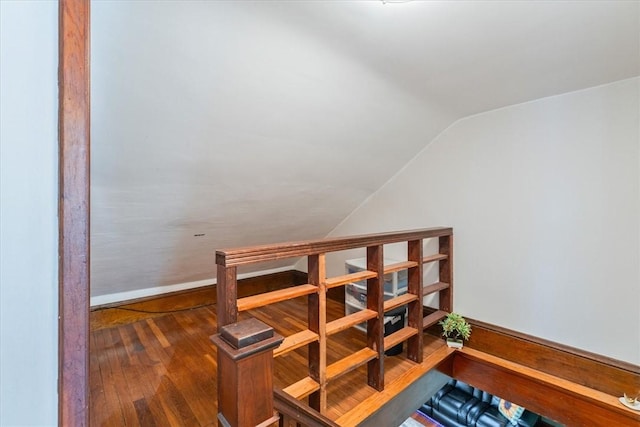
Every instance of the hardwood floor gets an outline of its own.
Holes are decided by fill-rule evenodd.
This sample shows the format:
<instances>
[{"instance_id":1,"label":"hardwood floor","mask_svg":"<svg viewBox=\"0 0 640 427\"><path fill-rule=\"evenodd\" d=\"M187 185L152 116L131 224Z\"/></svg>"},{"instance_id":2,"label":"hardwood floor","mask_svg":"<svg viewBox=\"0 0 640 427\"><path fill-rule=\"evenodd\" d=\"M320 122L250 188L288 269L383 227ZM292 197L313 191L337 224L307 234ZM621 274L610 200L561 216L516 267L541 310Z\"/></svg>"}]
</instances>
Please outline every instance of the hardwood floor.
<instances>
[{"instance_id":1,"label":"hardwood floor","mask_svg":"<svg viewBox=\"0 0 640 427\"><path fill-rule=\"evenodd\" d=\"M215 332L214 312L209 308L202 308L191 311L151 318L120 326L92 331L90 371L91 426L205 426L214 424L216 387L215 380L215 350L208 337Z\"/></svg>"},{"instance_id":2,"label":"hardwood floor","mask_svg":"<svg viewBox=\"0 0 640 427\"><path fill-rule=\"evenodd\" d=\"M216 330L215 306L210 305L161 315L155 312L142 319L138 312L135 321L110 327L101 327L96 323L91 334L90 367L90 382L91 426L217 426L216 349L209 338ZM366 367L361 367L332 382L329 387L329 405L326 416L335 419L354 407L357 403L374 394L374 390L366 385ZM243 316L253 316L271 325L282 335L288 335L306 328L306 298L302 297L263 308L249 311ZM275 386L283 388L306 376L307 348L302 348L275 359ZM333 362L365 346L365 338L363 333L352 328L333 336L329 344L328 364ZM401 355L385 358L385 381L392 381L414 364ZM343 316L343 305L335 301L328 301L328 321ZM442 343L426 340L426 346L438 346Z\"/></svg>"}]
</instances>

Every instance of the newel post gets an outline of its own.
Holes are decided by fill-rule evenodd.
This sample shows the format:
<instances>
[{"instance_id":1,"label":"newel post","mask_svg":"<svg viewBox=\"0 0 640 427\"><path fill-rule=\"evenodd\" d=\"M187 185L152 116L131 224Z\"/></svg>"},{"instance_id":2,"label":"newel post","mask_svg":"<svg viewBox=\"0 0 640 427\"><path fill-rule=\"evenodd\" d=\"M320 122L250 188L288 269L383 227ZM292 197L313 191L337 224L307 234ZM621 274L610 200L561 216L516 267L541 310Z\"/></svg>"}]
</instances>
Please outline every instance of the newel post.
<instances>
[{"instance_id":1,"label":"newel post","mask_svg":"<svg viewBox=\"0 0 640 427\"><path fill-rule=\"evenodd\" d=\"M278 415L274 413L273 396L273 349L281 344L284 338L274 332L273 328L254 318L221 327L219 333L210 338L217 347L218 373L218 426L223 427L268 426L278 421Z\"/></svg>"}]
</instances>

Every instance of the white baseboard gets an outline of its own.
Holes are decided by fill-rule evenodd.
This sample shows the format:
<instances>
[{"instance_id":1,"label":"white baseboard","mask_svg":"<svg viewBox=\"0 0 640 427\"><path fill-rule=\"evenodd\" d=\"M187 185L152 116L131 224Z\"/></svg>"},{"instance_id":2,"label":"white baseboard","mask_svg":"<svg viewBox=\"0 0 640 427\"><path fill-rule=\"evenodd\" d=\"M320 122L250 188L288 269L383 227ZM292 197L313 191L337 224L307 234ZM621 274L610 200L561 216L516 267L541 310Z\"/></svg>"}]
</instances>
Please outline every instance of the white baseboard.
<instances>
[{"instance_id":1,"label":"white baseboard","mask_svg":"<svg viewBox=\"0 0 640 427\"><path fill-rule=\"evenodd\" d=\"M122 292L91 297L90 302L91 307L138 299L148 297L197 288L216 284L217 280L214 278L203 280L155 287ZM238 279L254 277L288 271L294 269L293 265L248 273L238 274Z\"/></svg>"}]
</instances>

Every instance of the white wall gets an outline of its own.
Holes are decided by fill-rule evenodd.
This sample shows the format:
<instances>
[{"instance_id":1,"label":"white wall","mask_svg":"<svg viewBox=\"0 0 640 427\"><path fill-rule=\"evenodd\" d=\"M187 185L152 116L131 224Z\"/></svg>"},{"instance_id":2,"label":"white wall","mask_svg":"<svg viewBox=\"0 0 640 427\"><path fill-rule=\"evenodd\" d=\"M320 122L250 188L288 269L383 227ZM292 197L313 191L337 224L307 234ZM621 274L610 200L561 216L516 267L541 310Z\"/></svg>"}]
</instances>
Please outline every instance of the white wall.
<instances>
[{"instance_id":1,"label":"white wall","mask_svg":"<svg viewBox=\"0 0 640 427\"><path fill-rule=\"evenodd\" d=\"M93 305L213 282L215 277L214 251L221 248L323 237L420 150L426 140L432 139L458 117L402 89L399 80L368 65L366 52L344 50L344 37L337 39L313 28L336 20L349 10L355 13L374 5L350 4L342 7L323 2L234 2L98 1L92 3L92 126L91 292ZM280 261L239 268L242 274L291 266L295 260Z\"/></svg>"},{"instance_id":2,"label":"white wall","mask_svg":"<svg viewBox=\"0 0 640 427\"><path fill-rule=\"evenodd\" d=\"M542 99L473 116L460 120L443 132L411 162L330 234L338 235L442 225L453 226L455 235L455 310L467 316L634 363L640 363L639 188L639 79L635 78L598 87Z\"/></svg>"},{"instance_id":3,"label":"white wall","mask_svg":"<svg viewBox=\"0 0 640 427\"><path fill-rule=\"evenodd\" d=\"M0 236L0 426L48 426L57 424L57 101L57 24L57 1L9 1L1 0L0 5L0 123Z\"/></svg>"}]
</instances>

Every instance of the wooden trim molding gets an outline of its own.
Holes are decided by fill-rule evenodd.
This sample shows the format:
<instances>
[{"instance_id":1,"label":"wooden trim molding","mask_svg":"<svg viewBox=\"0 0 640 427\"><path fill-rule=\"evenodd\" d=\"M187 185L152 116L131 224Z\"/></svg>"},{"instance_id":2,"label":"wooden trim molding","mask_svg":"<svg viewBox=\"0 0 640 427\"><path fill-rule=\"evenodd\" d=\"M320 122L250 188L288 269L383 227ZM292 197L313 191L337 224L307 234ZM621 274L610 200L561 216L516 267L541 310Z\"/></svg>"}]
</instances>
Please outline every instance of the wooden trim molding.
<instances>
[{"instance_id":1,"label":"wooden trim molding","mask_svg":"<svg viewBox=\"0 0 640 427\"><path fill-rule=\"evenodd\" d=\"M501 327L472 319L467 319L471 325L473 330L471 337L465 346L502 359L510 361L612 396L621 396L624 389L640 389L640 366L607 357ZM440 326L434 325L424 331L439 336L441 332ZM425 308L425 315L430 314L434 309Z\"/></svg>"},{"instance_id":2,"label":"wooden trim molding","mask_svg":"<svg viewBox=\"0 0 640 427\"><path fill-rule=\"evenodd\" d=\"M524 406L533 411L569 426L631 426L640 424L640 413L622 406L615 395L607 394L545 373L465 346L454 354L450 375L471 385Z\"/></svg>"},{"instance_id":3,"label":"wooden trim molding","mask_svg":"<svg viewBox=\"0 0 640 427\"><path fill-rule=\"evenodd\" d=\"M471 348L514 362L613 396L621 396L625 389L640 389L640 367L635 365L539 338L475 320L468 319L472 326L473 332L467 345Z\"/></svg>"},{"instance_id":4,"label":"wooden trim molding","mask_svg":"<svg viewBox=\"0 0 640 427\"><path fill-rule=\"evenodd\" d=\"M89 397L88 393L89 369L89 227L90 173L89 167L90 149L90 107L89 62L90 0L60 0L59 5L59 324L58 385L59 389L58 404L58 422L60 426L89 426Z\"/></svg>"}]
</instances>

